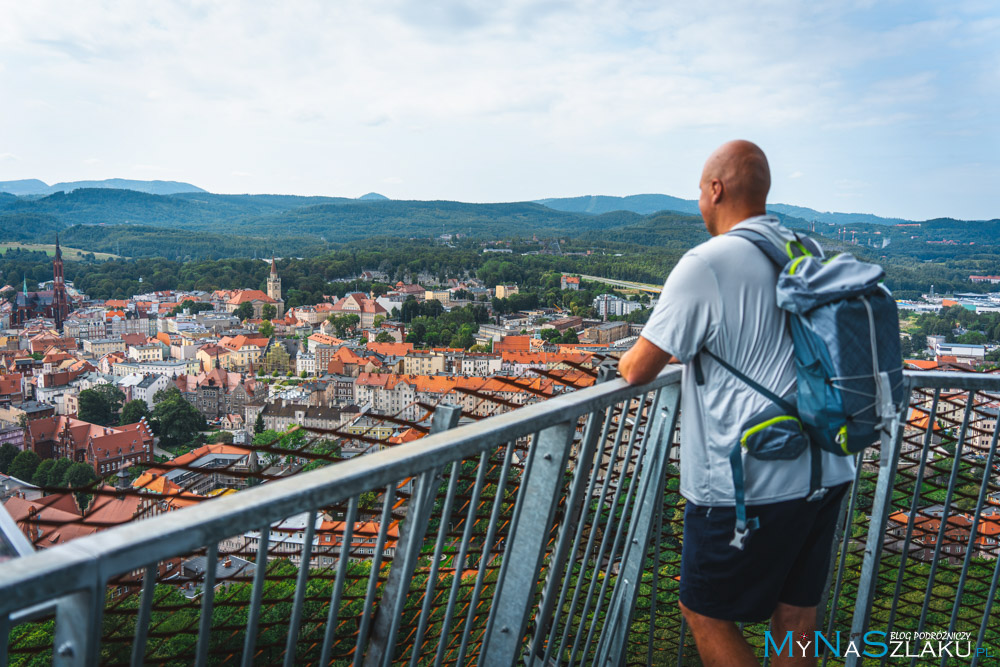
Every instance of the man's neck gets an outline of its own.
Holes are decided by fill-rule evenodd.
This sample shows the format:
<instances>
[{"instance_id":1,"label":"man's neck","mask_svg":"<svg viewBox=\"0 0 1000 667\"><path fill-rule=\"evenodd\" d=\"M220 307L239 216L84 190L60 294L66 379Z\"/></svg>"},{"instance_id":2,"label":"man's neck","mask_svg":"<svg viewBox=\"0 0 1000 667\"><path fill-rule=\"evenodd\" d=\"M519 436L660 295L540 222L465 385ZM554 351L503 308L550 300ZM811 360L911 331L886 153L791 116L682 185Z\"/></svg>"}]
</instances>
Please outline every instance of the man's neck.
<instances>
[{"instance_id":1,"label":"man's neck","mask_svg":"<svg viewBox=\"0 0 1000 667\"><path fill-rule=\"evenodd\" d=\"M720 235L726 233L738 224L750 218L766 215L766 209L762 210L754 209L743 209L738 211L734 211L721 216L716 225L716 235Z\"/></svg>"}]
</instances>

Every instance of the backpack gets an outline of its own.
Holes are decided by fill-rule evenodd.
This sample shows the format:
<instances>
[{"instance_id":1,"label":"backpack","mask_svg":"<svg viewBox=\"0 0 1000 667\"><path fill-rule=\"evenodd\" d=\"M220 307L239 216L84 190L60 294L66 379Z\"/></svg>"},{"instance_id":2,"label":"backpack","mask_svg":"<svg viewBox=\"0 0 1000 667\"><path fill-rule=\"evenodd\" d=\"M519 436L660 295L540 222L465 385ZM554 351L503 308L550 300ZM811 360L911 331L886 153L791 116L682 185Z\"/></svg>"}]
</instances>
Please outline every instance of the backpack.
<instances>
[{"instance_id":1,"label":"backpack","mask_svg":"<svg viewBox=\"0 0 1000 667\"><path fill-rule=\"evenodd\" d=\"M742 549L751 532L760 526L756 517L747 520L741 450L756 458L766 460L797 458L808 446L811 458L809 502L823 497L821 450L850 457L876 442L883 430L888 432L901 407L903 383L898 316L895 301L880 282L885 274L882 268L842 253L826 259L813 240L796 238L781 249L757 231L740 229L728 232L752 242L779 270L776 288L777 306L786 311L795 355L796 394L780 398L707 349L702 350L739 379L772 402L770 406L743 425L741 438L730 453L736 504L736 527L731 545ZM696 377L701 372L696 362Z\"/></svg>"}]
</instances>

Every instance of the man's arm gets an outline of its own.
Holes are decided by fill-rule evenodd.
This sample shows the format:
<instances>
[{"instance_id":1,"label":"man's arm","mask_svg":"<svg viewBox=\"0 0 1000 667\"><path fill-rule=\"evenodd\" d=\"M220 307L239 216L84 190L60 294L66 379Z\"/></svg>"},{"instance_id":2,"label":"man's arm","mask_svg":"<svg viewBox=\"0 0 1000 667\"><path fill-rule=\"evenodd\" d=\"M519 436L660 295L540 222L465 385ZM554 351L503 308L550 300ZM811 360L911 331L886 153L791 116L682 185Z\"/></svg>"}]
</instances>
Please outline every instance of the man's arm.
<instances>
[{"instance_id":1,"label":"man's arm","mask_svg":"<svg viewBox=\"0 0 1000 667\"><path fill-rule=\"evenodd\" d=\"M668 363L677 363L676 358L661 349L640 335L635 345L621 357L619 364L619 371L629 384L635 385L648 383L653 380Z\"/></svg>"}]
</instances>

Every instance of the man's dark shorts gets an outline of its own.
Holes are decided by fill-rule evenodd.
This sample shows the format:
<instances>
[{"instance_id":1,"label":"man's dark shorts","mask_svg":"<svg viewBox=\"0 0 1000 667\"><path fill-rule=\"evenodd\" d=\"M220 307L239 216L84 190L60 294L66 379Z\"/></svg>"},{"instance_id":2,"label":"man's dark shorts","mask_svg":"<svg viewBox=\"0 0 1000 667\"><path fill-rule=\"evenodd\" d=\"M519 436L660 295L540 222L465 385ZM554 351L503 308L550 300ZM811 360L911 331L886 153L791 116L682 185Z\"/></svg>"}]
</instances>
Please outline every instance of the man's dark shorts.
<instances>
[{"instance_id":1,"label":"man's dark shorts","mask_svg":"<svg viewBox=\"0 0 1000 667\"><path fill-rule=\"evenodd\" d=\"M747 507L748 516L759 516L760 528L754 532L742 551L730 545L734 533L735 516L733 507L707 507L688 502L685 510L680 585L680 599L684 606L699 614L716 619L738 621L763 621L771 616L779 602L802 607L816 606L821 598L829 567L832 541L843 495L850 484L843 484L829 490L822 499L812 502L800 499Z\"/></svg>"}]
</instances>

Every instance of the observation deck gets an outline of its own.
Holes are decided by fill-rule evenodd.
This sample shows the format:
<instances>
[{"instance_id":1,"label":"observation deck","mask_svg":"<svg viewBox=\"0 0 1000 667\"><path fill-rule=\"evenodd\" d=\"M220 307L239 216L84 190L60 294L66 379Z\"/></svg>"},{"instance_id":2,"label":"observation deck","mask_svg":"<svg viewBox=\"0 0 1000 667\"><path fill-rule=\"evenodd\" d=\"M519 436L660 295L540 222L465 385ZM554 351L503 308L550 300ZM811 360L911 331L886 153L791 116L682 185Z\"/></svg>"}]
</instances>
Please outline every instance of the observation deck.
<instances>
[{"instance_id":1,"label":"observation deck","mask_svg":"<svg viewBox=\"0 0 1000 667\"><path fill-rule=\"evenodd\" d=\"M678 494L680 368L672 367L646 386L634 387L617 378L460 426L462 407L436 405L424 438L122 525L37 552L19 527L0 509L0 531L16 555L0 566L0 658L2 665L184 664L385 665L700 665L677 603L684 500ZM946 372L905 372L907 404L893 431L859 457L857 477L843 505L818 626L831 641L839 631L844 645L868 632L969 632L974 654L962 664L986 664L976 648L1000 653L1000 611L996 605L1000 558L1000 459L997 455L997 408L1000 404L1000 375ZM824 646L820 664L885 664L886 659L840 654ZM744 634L763 656L766 625L744 626ZM920 664L947 664L944 657Z\"/></svg>"}]
</instances>

